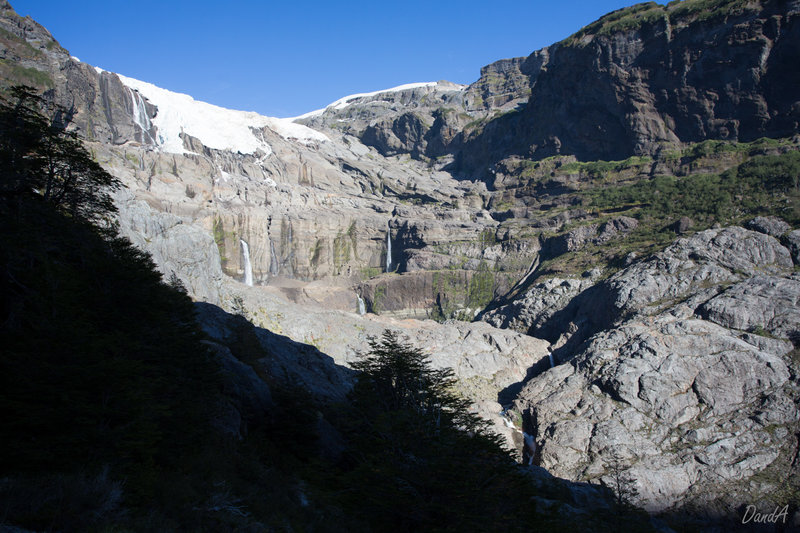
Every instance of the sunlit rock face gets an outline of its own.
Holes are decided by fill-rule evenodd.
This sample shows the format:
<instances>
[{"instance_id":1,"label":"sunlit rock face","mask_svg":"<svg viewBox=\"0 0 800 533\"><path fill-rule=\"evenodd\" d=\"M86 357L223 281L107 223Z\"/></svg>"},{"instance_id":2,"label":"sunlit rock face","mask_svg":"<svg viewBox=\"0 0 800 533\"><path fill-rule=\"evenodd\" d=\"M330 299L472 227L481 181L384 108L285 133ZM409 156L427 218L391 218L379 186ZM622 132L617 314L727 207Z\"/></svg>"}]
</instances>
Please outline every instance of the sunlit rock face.
<instances>
[{"instance_id":1,"label":"sunlit rock face","mask_svg":"<svg viewBox=\"0 0 800 533\"><path fill-rule=\"evenodd\" d=\"M797 478L798 414L797 354L791 342L800 328L799 230L778 219L761 217L742 227L714 228L692 235L689 217L677 221L675 242L657 254L632 252L607 272L598 267L536 279L537 267L562 256L614 245L636 230L640 221L620 213L595 213L572 194L596 176L565 169L582 161L646 155L654 158L615 176L623 182L722 170L738 163L736 153L700 163L658 159L660 153L705 139L749 141L762 136L791 137L800 131L798 2L736 2L734 7L691 0L664 6L649 3L611 14L572 37L523 58L501 60L485 67L470 87L439 81L350 96L293 121L224 109L77 61L34 21L20 18L0 0L0 66L6 80L33 84L72 113L73 126L99 162L128 187L116 195L121 233L150 253L164 276L177 278L196 300L231 309L240 301L273 358L258 362L275 375L286 375L322 399L343 399L353 377L346 368L385 327L396 330L429 352L435 366L454 368L461 390L528 461L574 481L609 482L608 469L615 455L639 492L636 502L652 511L704 509L724 515L741 503L777 497L784 474ZM228 334L221 309L200 305L199 317L209 336L222 345Z\"/></svg>"},{"instance_id":2,"label":"sunlit rock face","mask_svg":"<svg viewBox=\"0 0 800 533\"><path fill-rule=\"evenodd\" d=\"M736 227L705 231L679 240L663 252L635 264L589 288L567 281L536 286L530 292L574 295L560 311L546 314L523 298L521 317L529 317L530 329L558 339L554 353L557 365L528 381L515 401L540 446L539 464L561 477L608 482L610 458L616 453L635 482L639 504L655 513L697 506L722 514L738 500L758 492L764 476L777 479L797 450L798 401L797 364L788 332L800 330L800 316L795 312L800 296L800 284L788 250L773 236ZM494 313L493 323L504 317Z\"/></svg>"}]
</instances>

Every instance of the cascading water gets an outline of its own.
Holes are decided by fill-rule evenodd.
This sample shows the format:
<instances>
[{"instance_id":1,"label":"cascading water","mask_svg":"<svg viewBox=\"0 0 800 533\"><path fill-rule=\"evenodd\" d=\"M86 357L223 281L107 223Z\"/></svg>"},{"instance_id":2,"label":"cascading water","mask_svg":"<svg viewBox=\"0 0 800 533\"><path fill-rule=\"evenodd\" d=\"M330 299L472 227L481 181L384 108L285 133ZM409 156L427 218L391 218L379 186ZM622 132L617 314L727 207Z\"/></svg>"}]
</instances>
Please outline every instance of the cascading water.
<instances>
[{"instance_id":1,"label":"cascading water","mask_svg":"<svg viewBox=\"0 0 800 533\"><path fill-rule=\"evenodd\" d=\"M253 286L253 278L252 267L250 257L249 248L248 244L244 240L240 240L242 247L244 268L245 272L245 284L249 286Z\"/></svg>"},{"instance_id":2,"label":"cascading water","mask_svg":"<svg viewBox=\"0 0 800 533\"><path fill-rule=\"evenodd\" d=\"M527 433L523 433L523 437L525 448L526 453L528 460L528 465L533 465L534 458L536 451L536 444L535 440L533 436Z\"/></svg>"},{"instance_id":3,"label":"cascading water","mask_svg":"<svg viewBox=\"0 0 800 533\"><path fill-rule=\"evenodd\" d=\"M392 258L391 239L391 231L387 221L387 244L386 267L386 272L390 272L391 270L392 261L391 256Z\"/></svg>"},{"instance_id":4,"label":"cascading water","mask_svg":"<svg viewBox=\"0 0 800 533\"><path fill-rule=\"evenodd\" d=\"M366 313L365 304L365 303L362 297L358 294L357 293L358 305L358 309L359 315L363 315Z\"/></svg>"},{"instance_id":5,"label":"cascading water","mask_svg":"<svg viewBox=\"0 0 800 533\"><path fill-rule=\"evenodd\" d=\"M552 368L554 368L555 364L554 359L552 352L549 352L548 354L551 367Z\"/></svg>"},{"instance_id":6,"label":"cascading water","mask_svg":"<svg viewBox=\"0 0 800 533\"><path fill-rule=\"evenodd\" d=\"M143 143L147 142L145 137L149 138L151 143L156 144L150 133L152 127L152 123L148 115L144 101L141 95L138 91L134 92L131 88L128 88L132 102L132 114L134 122L142 131L142 141Z\"/></svg>"}]
</instances>

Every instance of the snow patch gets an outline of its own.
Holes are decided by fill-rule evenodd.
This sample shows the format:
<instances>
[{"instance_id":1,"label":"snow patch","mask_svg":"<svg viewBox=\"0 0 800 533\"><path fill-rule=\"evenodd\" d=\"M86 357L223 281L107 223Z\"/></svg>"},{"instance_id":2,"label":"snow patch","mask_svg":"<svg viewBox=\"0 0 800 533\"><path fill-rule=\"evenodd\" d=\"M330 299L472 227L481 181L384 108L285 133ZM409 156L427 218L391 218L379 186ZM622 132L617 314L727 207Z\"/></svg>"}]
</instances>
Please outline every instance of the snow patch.
<instances>
[{"instance_id":1,"label":"snow patch","mask_svg":"<svg viewBox=\"0 0 800 533\"><path fill-rule=\"evenodd\" d=\"M183 147L182 132L198 139L206 146L213 149L252 154L260 152L265 156L272 154L272 148L263 137L262 128L269 128L288 140L309 144L328 141L325 135L310 128L282 119L263 116L257 113L232 110L195 100L191 96L166 90L149 83L117 74L123 84L139 93L157 107L157 113L152 122L158 129L157 145L165 152L181 154L188 153Z\"/></svg>"},{"instance_id":2,"label":"snow patch","mask_svg":"<svg viewBox=\"0 0 800 533\"><path fill-rule=\"evenodd\" d=\"M306 145L311 145L320 142L324 142L329 140L327 136L322 133L303 125L294 123L292 119L287 119L269 118L270 122L269 127L285 139L297 142Z\"/></svg>"},{"instance_id":3,"label":"snow patch","mask_svg":"<svg viewBox=\"0 0 800 533\"><path fill-rule=\"evenodd\" d=\"M353 94L339 99L322 109L315 110L286 120L292 120L292 121L319 116L329 109L342 109L350 105L360 98L376 96L380 94L403 91L417 88L432 87L438 86L440 82L419 82L406 84L391 88L372 92ZM459 84L453 91L462 91L468 86Z\"/></svg>"}]
</instances>

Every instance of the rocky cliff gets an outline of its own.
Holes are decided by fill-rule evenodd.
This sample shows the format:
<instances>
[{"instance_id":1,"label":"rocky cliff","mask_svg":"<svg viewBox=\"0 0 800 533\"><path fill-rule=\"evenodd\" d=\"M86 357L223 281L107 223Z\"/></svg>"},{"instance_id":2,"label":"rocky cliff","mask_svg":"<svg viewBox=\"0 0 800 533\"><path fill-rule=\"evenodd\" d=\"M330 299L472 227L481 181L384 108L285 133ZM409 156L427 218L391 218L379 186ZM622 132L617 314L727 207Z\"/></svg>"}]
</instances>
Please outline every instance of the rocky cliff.
<instances>
[{"instance_id":1,"label":"rocky cliff","mask_svg":"<svg viewBox=\"0 0 800 533\"><path fill-rule=\"evenodd\" d=\"M539 463L562 477L610 483L610 457L619 456L635 483L642 505L659 512L697 506L721 516L738 501L754 497L771 498L775 505L782 501L781 487L797 485L797 471L791 467L797 454L798 384L797 350L788 339L800 328L797 309L800 287L789 251L773 236L734 227L707 231L679 240L662 252L630 266L601 282L551 279L532 288L523 300L488 314L485 319L499 326L504 322L552 340L554 366L528 381L514 403L526 420L526 430L536 434L539 444Z\"/></svg>"},{"instance_id":2,"label":"rocky cliff","mask_svg":"<svg viewBox=\"0 0 800 533\"><path fill-rule=\"evenodd\" d=\"M440 109L428 109L424 120L415 121L405 114L385 115L351 131L369 145L431 158L455 157L455 173L488 179L496 164L511 155L539 159L557 154L574 155L580 160L619 160L635 155L654 155L683 144L712 139L748 142L761 137L786 137L796 133L799 120L797 50L799 3L791 1L764 0L760 1L672 2L665 6L650 2L612 12L565 40L523 58L499 61L482 69L480 79L468 87L461 98L425 102ZM417 134L389 149L385 136L390 131L406 131L413 121Z\"/></svg>"},{"instance_id":3,"label":"rocky cliff","mask_svg":"<svg viewBox=\"0 0 800 533\"><path fill-rule=\"evenodd\" d=\"M638 492L637 505L679 516L698 509L730 518L737 505L753 501L780 504L797 496L798 332L798 147L798 1L687 0L662 6L651 2L609 14L566 40L522 58L502 60L483 68L477 81L466 87L446 82L424 83L345 98L294 121L223 109L76 61L36 22L18 17L6 2L0 2L0 63L5 81L36 85L52 101L71 110L74 126L101 163L128 186L117 197L122 232L152 255L162 273L178 278L196 299L246 313L273 358L258 362L269 374L289 376L321 398L340 398L350 381L344 367L385 327L399 331L431 353L435 366L454 368L462 390L518 451L523 449L523 430L537 443L531 461L573 481L612 484L611 470L626 472ZM207 332L221 345L231 338L224 313L202 305L200 315Z\"/></svg>"},{"instance_id":4,"label":"rocky cliff","mask_svg":"<svg viewBox=\"0 0 800 533\"><path fill-rule=\"evenodd\" d=\"M683 143L719 139L748 142L763 136L784 137L795 133L800 119L797 92L797 43L800 3L764 0L759 2L671 2L667 7L650 2L613 12L548 50L548 60L537 76L532 76L531 94L522 112L498 118L459 152L458 169L475 173L511 154L539 158L560 154L572 154L583 160L619 160L635 155L656 155L659 151ZM497 131L514 131L516 135L498 141ZM539 60L533 55L527 61Z\"/></svg>"}]
</instances>

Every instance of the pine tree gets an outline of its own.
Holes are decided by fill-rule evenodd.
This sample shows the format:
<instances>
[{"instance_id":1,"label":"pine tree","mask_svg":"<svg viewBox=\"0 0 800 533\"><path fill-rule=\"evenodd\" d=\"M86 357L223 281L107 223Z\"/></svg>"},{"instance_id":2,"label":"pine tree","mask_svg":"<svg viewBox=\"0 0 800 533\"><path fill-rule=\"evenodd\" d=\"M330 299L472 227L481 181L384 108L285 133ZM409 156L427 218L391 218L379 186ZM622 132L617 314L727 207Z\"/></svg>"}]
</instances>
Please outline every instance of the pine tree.
<instances>
[{"instance_id":1,"label":"pine tree","mask_svg":"<svg viewBox=\"0 0 800 533\"><path fill-rule=\"evenodd\" d=\"M431 433L452 430L479 435L492 441L495 437L487 432L488 423L469 411L470 402L455 392L456 381L451 368L433 369L424 351L400 341L396 332L385 330L381 340L371 339L369 343L371 351L361 360L351 365L359 374L353 395L357 402L370 398L362 407L387 413L414 412L416 423Z\"/></svg>"},{"instance_id":2,"label":"pine tree","mask_svg":"<svg viewBox=\"0 0 800 533\"><path fill-rule=\"evenodd\" d=\"M353 414L345 432L351 439L349 452L351 468L342 479L347 497L344 505L358 511L376 530L409 531L454 530L506 531L525 519L532 510L529 503L530 487L497 436L489 432L487 423L469 410L470 402L456 392L452 369L434 369L423 351L401 340L395 332L385 331L380 340L372 339L370 352L352 366L358 373L356 383L350 396Z\"/></svg>"}]
</instances>

